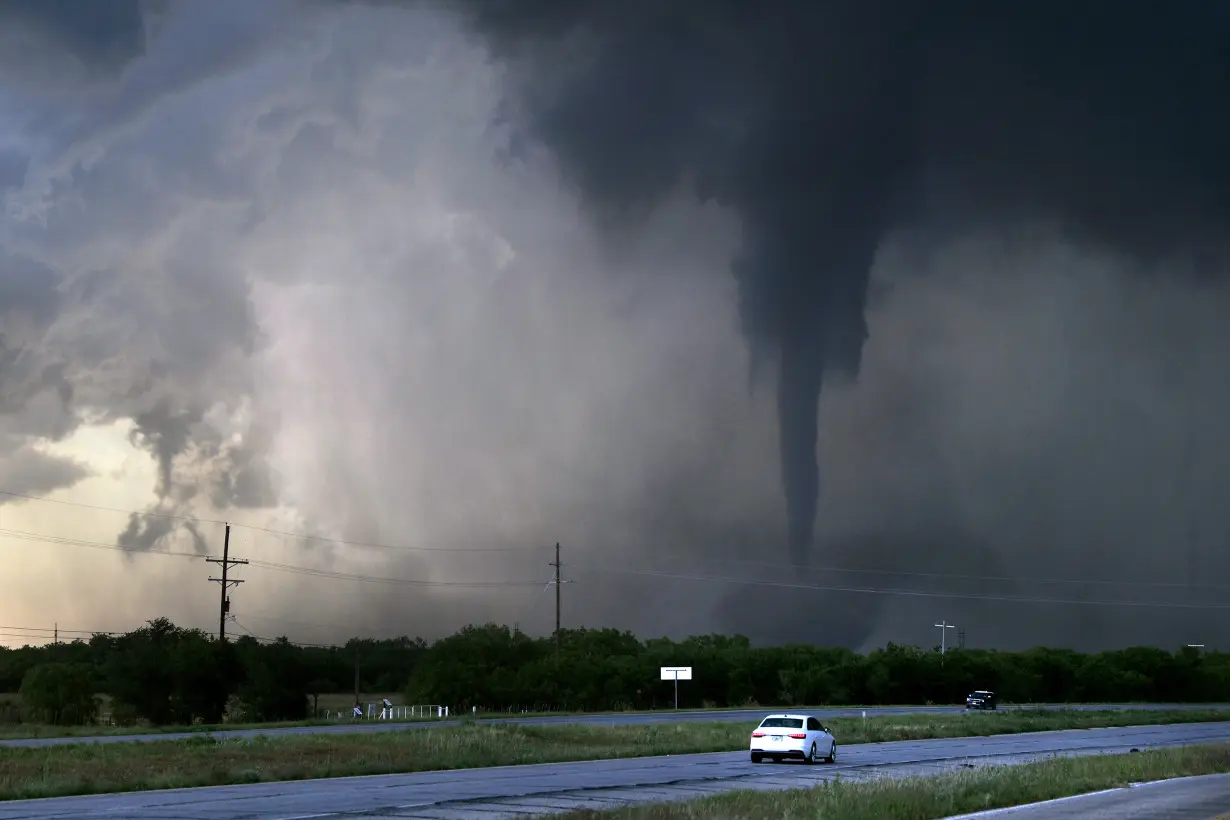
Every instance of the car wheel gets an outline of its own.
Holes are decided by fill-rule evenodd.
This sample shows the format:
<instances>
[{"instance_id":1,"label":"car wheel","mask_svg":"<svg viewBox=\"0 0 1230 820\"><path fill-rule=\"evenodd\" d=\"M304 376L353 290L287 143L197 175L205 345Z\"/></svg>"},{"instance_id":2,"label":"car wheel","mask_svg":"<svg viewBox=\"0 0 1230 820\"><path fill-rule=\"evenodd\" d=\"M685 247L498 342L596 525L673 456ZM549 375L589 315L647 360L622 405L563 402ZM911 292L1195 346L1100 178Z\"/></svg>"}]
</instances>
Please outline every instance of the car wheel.
<instances>
[{"instance_id":1,"label":"car wheel","mask_svg":"<svg viewBox=\"0 0 1230 820\"><path fill-rule=\"evenodd\" d=\"M819 762L818 750L814 741L805 760L808 765L814 765Z\"/></svg>"},{"instance_id":2,"label":"car wheel","mask_svg":"<svg viewBox=\"0 0 1230 820\"><path fill-rule=\"evenodd\" d=\"M834 740L833 742L828 755L825 760L825 762L831 764L836 761L836 744Z\"/></svg>"},{"instance_id":3,"label":"car wheel","mask_svg":"<svg viewBox=\"0 0 1230 820\"><path fill-rule=\"evenodd\" d=\"M750 757L752 763L759 764L763 762L763 756L759 754L752 753Z\"/></svg>"}]
</instances>

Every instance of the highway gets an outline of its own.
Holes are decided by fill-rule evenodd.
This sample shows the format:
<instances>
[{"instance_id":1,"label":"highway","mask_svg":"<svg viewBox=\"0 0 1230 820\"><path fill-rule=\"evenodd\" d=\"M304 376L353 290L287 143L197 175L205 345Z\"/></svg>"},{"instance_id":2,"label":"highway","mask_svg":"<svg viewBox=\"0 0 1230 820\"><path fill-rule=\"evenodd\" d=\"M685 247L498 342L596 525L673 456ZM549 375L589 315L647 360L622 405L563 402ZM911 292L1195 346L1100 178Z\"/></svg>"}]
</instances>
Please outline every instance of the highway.
<instances>
[{"instance_id":1,"label":"highway","mask_svg":"<svg viewBox=\"0 0 1230 820\"><path fill-rule=\"evenodd\" d=\"M635 803L689 799L736 789L776 790L807 787L840 774L843 780L933 774L985 764L1016 764L1055 754L1079 755L1230 741L1230 723L1205 723L1069 731L841 746L835 765L751 764L746 752L613 760L175 790L0 803L0 820L309 820L341 820L348 817L453 820L464 818L511 818L583 808L612 808Z\"/></svg>"},{"instance_id":2,"label":"highway","mask_svg":"<svg viewBox=\"0 0 1230 820\"><path fill-rule=\"evenodd\" d=\"M209 732L156 733L15 739L0 740L0 747L37 747L81 743L151 742L198 738L206 735L221 739L270 736L341 733L345 734L460 725L461 719L407 722L367 720L326 725L228 730ZM579 724L602 726L624 726L671 722L751 722L759 720L774 709L728 710L667 711L496 718L480 718L485 722L534 725ZM822 718L846 717L875 716L921 714L959 714L966 711L963 706L896 706L812 709L804 707L791 707ZM1099 711L1123 709L1155 710L1230 709L1230 704L1044 704L1000 706L1001 711L1020 709L1064 709L1084 711Z\"/></svg>"},{"instance_id":3,"label":"highway","mask_svg":"<svg viewBox=\"0 0 1230 820\"><path fill-rule=\"evenodd\" d=\"M1225 820L1230 817L1230 774L1216 774L1140 784L1078 796L1023 806L981 812L953 817L947 820L1064 820L1154 820L1161 817L1170 820Z\"/></svg>"}]
</instances>

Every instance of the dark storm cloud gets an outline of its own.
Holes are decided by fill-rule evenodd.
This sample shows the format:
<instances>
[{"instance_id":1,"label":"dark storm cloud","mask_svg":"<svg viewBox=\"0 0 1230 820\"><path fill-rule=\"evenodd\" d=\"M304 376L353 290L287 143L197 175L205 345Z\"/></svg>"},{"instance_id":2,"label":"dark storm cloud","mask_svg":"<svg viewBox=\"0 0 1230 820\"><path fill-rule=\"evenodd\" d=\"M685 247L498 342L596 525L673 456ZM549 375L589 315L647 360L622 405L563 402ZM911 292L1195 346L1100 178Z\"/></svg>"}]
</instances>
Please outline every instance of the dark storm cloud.
<instances>
[{"instance_id":1,"label":"dark storm cloud","mask_svg":"<svg viewBox=\"0 0 1230 820\"><path fill-rule=\"evenodd\" d=\"M866 334L865 310L870 270L881 240L897 228L930 227L935 237L946 228L1029 221L1058 221L1074 242L1100 244L1144 260L1186 253L1207 273L1225 269L1223 253L1230 206L1230 50L1226 3L1213 0L1175 4L1029 2L810 0L604 3L567 0L471 2L472 24L514 70L515 114L535 138L546 141L604 226L639 217L684 182L740 212L744 228L744 250L733 266L740 290L743 323L755 363L774 357L778 364L778 410L791 556L803 563L811 549L819 483L816 455L818 399L827 374L857 375Z\"/></svg>"},{"instance_id":2,"label":"dark storm cloud","mask_svg":"<svg viewBox=\"0 0 1230 820\"><path fill-rule=\"evenodd\" d=\"M7 319L6 326L10 327L18 321L26 320L41 328L45 328L57 313L63 298L59 288L61 278L56 272L45 265L24 257L0 253L0 311Z\"/></svg>"},{"instance_id":3,"label":"dark storm cloud","mask_svg":"<svg viewBox=\"0 0 1230 820\"><path fill-rule=\"evenodd\" d=\"M118 536L116 540L117 545L131 551L142 552L154 550L162 540L174 533L178 525L178 521L170 511L160 514L155 509L149 514L130 514L127 526ZM131 555L126 556L131 560Z\"/></svg>"},{"instance_id":4,"label":"dark storm cloud","mask_svg":"<svg viewBox=\"0 0 1230 820\"><path fill-rule=\"evenodd\" d=\"M42 340L63 306L62 277L46 265L25 257L0 252L0 413L18 413L35 397L44 392L54 394L65 409L72 400L72 387L65 378L63 363L48 359L41 355ZM44 416L27 420L26 429L12 432L37 432L57 439L70 428L63 420Z\"/></svg>"},{"instance_id":5,"label":"dark storm cloud","mask_svg":"<svg viewBox=\"0 0 1230 820\"><path fill-rule=\"evenodd\" d=\"M15 26L0 26L0 188L0 246L55 273L0 283L2 324L0 442L10 453L87 421L129 430L156 467L124 457L118 480L89 485L126 510L158 497L117 539L130 548L220 548L222 526L178 527L171 515L239 519L281 530L404 545L509 547L506 556L333 549L237 528L235 554L397 578L546 579L554 541L566 547L566 621L657 634L728 630L839 643L928 640L933 620L970 617L972 644L997 629L1006 643L1164 641L1203 624L1103 608L1093 618L1063 607L965 604L936 598L903 610L896 599L736 586L721 584L591 572L653 566L675 552L683 574L798 581L774 551L787 534L774 472L781 451L794 553L806 556L818 497L822 563L907 572L1187 580L1218 574L1230 524L1219 498L1230 463L1230 388L1223 388L1228 296L1210 276L1197 284L1122 275L1179 251L1215 271L1227 178L1208 156L1227 134L1193 98L1221 81L1198 64L1221 65L1211 5L1177 6L1166 19L1118 5L1009 4L870 2L315 2L191 1L161 6L132 32L83 49L25 26L39 52L10 51ZM384 631L440 632L485 617L552 627L549 593L422 593L321 581L311 597L284 577L253 572L244 588L266 611ZM132 619L185 612L197 599L160 575L128 603ZM813 569L807 582L904 587L918 580ZM1174 466L1187 400L1199 417L1187 469ZM936 590L1021 592L1021 584L928 580ZM746 360L781 394L745 396ZM101 513L79 538L112 538L120 527ZM1190 75L1181 83L1155 68L1168 51ZM1184 19L1204 14L1208 31L1177 41ZM110 618L117 602L71 588ZM1203 563L1174 559L1198 539ZM827 478L819 490L817 432ZM592 225L576 218L578 189ZM98 467L122 458L99 448ZM855 374L857 388L826 389Z\"/></svg>"},{"instance_id":6,"label":"dark storm cloud","mask_svg":"<svg viewBox=\"0 0 1230 820\"><path fill-rule=\"evenodd\" d=\"M18 187L24 178L28 164L28 157L13 149L0 148L0 194L9 189Z\"/></svg>"},{"instance_id":7,"label":"dark storm cloud","mask_svg":"<svg viewBox=\"0 0 1230 820\"><path fill-rule=\"evenodd\" d=\"M145 52L146 38L145 14L162 6L162 0L6 0L0 7L0 69L6 70L10 80L24 81L34 79L61 81L68 75L91 82L103 77L115 76Z\"/></svg>"},{"instance_id":8,"label":"dark storm cloud","mask_svg":"<svg viewBox=\"0 0 1230 820\"><path fill-rule=\"evenodd\" d=\"M113 69L142 54L144 42L143 9L154 5L144 0L6 0L0 7L0 24L16 29L23 28L75 56L92 69Z\"/></svg>"},{"instance_id":9,"label":"dark storm cloud","mask_svg":"<svg viewBox=\"0 0 1230 820\"><path fill-rule=\"evenodd\" d=\"M185 450L192 439L193 427L201 421L203 413L200 409L192 408L181 409L172 407L169 400L163 399L146 411L136 414L133 420L135 424L132 434L132 441L149 449L156 461L159 479L156 490L159 496L164 498L170 494L175 484L173 475L174 459Z\"/></svg>"}]
</instances>

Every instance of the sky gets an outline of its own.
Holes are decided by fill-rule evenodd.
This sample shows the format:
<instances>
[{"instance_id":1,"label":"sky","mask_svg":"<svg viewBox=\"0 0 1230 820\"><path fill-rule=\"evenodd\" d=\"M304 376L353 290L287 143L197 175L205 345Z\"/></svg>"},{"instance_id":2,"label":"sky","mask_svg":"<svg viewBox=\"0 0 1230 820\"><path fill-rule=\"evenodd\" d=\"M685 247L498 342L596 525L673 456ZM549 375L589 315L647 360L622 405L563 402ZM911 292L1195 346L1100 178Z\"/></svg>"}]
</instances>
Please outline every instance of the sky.
<instances>
[{"instance_id":1,"label":"sky","mask_svg":"<svg viewBox=\"0 0 1230 820\"><path fill-rule=\"evenodd\" d=\"M939 642L935 622L957 623L971 647L1218 644L1230 523L1220 495L1230 465L1227 285L1225 116L1211 101L1230 81L1219 33L1226 4L1196 1L1164 19L1137 12L1057 16L1056 3L940 4L924 15L901 3L771 2L754 21L738 1L654 8L644 4L337 2L333 0L18 0L0 6L0 543L0 640L134 628L155 616L216 630L216 565L228 521L238 577L228 631L331 644L355 635L435 637L489 618L544 635L554 626L553 545L562 544L564 626L613 626L647 636L717 632L853 646Z\"/></svg>"}]
</instances>

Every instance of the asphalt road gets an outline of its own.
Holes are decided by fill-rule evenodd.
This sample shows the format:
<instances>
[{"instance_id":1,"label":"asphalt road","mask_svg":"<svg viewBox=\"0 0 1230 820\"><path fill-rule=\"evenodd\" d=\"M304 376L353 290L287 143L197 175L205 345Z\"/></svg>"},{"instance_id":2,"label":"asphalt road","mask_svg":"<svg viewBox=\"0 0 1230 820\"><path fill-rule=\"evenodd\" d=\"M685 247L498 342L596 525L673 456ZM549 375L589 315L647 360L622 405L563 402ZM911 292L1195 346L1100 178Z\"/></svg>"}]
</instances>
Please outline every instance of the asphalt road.
<instances>
[{"instance_id":1,"label":"asphalt road","mask_svg":"<svg viewBox=\"0 0 1230 820\"><path fill-rule=\"evenodd\" d=\"M459 725L459 719L415 722L376 721L372 720L325 725L216 731L209 733L197 732L86 736L0 740L0 747L35 747L82 743L150 742L197 738L207 735L221 740L245 737L340 733L344 734ZM606 726L640 725L667 722L757 722L773 709L748 710L668 711L590 715L568 715L482 719L493 723L538 725L579 724ZM958 714L965 711L964 706L900 706L859 708L803 709L806 713L822 718L859 717L865 712L869 716L920 714ZM1230 709L1230 704L1041 704L1000 707L1001 711L1020 709L1066 709L1084 711L1100 711L1121 709L1160 710Z\"/></svg>"},{"instance_id":2,"label":"asphalt road","mask_svg":"<svg viewBox=\"0 0 1230 820\"><path fill-rule=\"evenodd\" d=\"M1081 820L1154 820L1161 817L1170 820L1225 820L1230 817L1230 774L1219 774L1147 783L1031 805L981 812L954 817L949 820Z\"/></svg>"},{"instance_id":3,"label":"asphalt road","mask_svg":"<svg viewBox=\"0 0 1230 820\"><path fill-rule=\"evenodd\" d=\"M632 803L688 799L736 789L776 790L807 787L839 775L844 780L939 773L976 765L1020 763L1054 754L1075 755L1230 741L1230 723L1209 723L1036 733L987 737L840 746L836 765L751 764L746 752L675 756L274 783L0 803L0 820L325 820L350 817L429 818L440 820L481 817L486 819L554 813L577 808L611 808Z\"/></svg>"}]
</instances>

